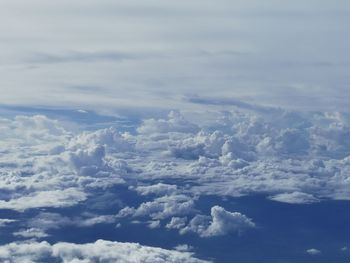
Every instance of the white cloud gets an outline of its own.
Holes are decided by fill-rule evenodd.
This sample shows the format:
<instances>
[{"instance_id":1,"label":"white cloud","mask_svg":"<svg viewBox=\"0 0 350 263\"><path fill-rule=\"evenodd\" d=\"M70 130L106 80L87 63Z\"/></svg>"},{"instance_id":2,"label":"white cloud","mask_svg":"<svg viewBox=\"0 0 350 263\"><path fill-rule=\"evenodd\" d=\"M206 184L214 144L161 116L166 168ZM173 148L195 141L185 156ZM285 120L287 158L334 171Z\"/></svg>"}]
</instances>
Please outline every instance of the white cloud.
<instances>
[{"instance_id":1,"label":"white cloud","mask_svg":"<svg viewBox=\"0 0 350 263\"><path fill-rule=\"evenodd\" d=\"M155 221L151 221L148 223L148 227L152 229L159 228L161 226L160 221L161 220L153 220Z\"/></svg>"},{"instance_id":2,"label":"white cloud","mask_svg":"<svg viewBox=\"0 0 350 263\"><path fill-rule=\"evenodd\" d=\"M168 120L161 119L155 120L157 119L150 119L144 120L142 124L137 130L139 133L144 134L148 134L167 133L171 132L188 133L192 133L198 131L198 127L192 123L191 123L184 118L178 111L171 111L168 116Z\"/></svg>"},{"instance_id":3,"label":"white cloud","mask_svg":"<svg viewBox=\"0 0 350 263\"><path fill-rule=\"evenodd\" d=\"M150 217L154 219L164 219L176 215L184 215L192 213L195 211L194 202L191 197L183 195L168 195L159 197L151 201L142 203L139 207L136 208L126 207L120 210L118 214L119 217L133 216L134 217Z\"/></svg>"},{"instance_id":4,"label":"white cloud","mask_svg":"<svg viewBox=\"0 0 350 263\"><path fill-rule=\"evenodd\" d=\"M34 228L30 228L28 229L22 229L13 233L14 236L28 238L35 238L40 239L50 236L41 229Z\"/></svg>"},{"instance_id":5,"label":"white cloud","mask_svg":"<svg viewBox=\"0 0 350 263\"><path fill-rule=\"evenodd\" d=\"M247 229L255 227L255 223L251 219L240 213L236 212L230 212L219 206L215 206L211 208L211 217L204 216L198 215L192 219L188 225L184 228L180 230L180 233L194 232L203 237L209 237L226 235L232 233L240 233Z\"/></svg>"},{"instance_id":6,"label":"white cloud","mask_svg":"<svg viewBox=\"0 0 350 263\"><path fill-rule=\"evenodd\" d=\"M18 116L13 119L1 119L1 145L4 153L0 158L2 177L0 188L6 190L3 198L0 202L0 207L10 209L21 210L43 207L61 207L74 205L85 200L95 188L105 188L124 183L130 178L142 180L130 187L142 195L177 195L191 191L191 196L205 194L237 196L253 193L267 193L275 200L287 200L291 202L310 202L325 198L348 200L350 196L348 174L350 167L348 159L350 152L345 146L350 137L350 128L346 115L339 113L306 113L286 111L278 109L270 110L268 114L262 109L249 110L235 109L230 112L186 113L186 118L178 112L172 112L167 119L152 120L161 126L148 127L146 119L140 127L140 133L132 134L121 133L112 128L81 132L60 121L50 119L41 115L29 117ZM133 208L140 215L146 215L142 211L148 207L153 211L152 215L159 218L177 215L169 213L172 201L168 198L146 202L139 208ZM190 181L187 186L149 181L148 180L162 179L185 179ZM188 200L180 204L194 209L194 204ZM164 208L166 212L161 215L160 207ZM295 143L300 139L308 142ZM196 184L192 184L191 180L196 180ZM165 209L168 202L169 209Z\"/></svg>"},{"instance_id":7,"label":"white cloud","mask_svg":"<svg viewBox=\"0 0 350 263\"><path fill-rule=\"evenodd\" d=\"M212 207L211 216L199 214L197 201L202 195L226 196L238 196L254 194L262 194L275 201L291 203L311 203L329 199L350 200L349 160L350 152L346 146L350 138L350 127L346 116L341 114L288 112L280 109L266 111L258 108L253 110L236 109L224 112L213 111L209 114L201 112L172 113L168 118L155 119L151 122L144 121L139 132L127 134L119 132L113 128L82 131L61 121L55 121L43 116L21 117L0 120L2 154L0 158L1 179L0 186L1 191L0 209L10 209L22 212L29 209L56 208L70 207L81 203L85 211L79 214L73 213L68 216L63 213L40 213L20 222L20 227L14 231L14 238L21 239L25 237L43 238L61 227L92 227L98 224L125 225L129 222L162 230L173 229L181 234L192 233L205 237L239 234L246 229L254 228L255 224L249 217L237 212L230 212L218 206ZM108 215L101 214L89 204L102 192L112 190L117 184L123 184L123 191L110 197L120 201L120 205L103 201L106 209L116 209ZM133 204L124 196L124 189L131 195L138 195ZM4 221L2 227L12 227L12 221ZM152 129L152 123L157 123Z\"/></svg>"},{"instance_id":8,"label":"white cloud","mask_svg":"<svg viewBox=\"0 0 350 263\"><path fill-rule=\"evenodd\" d=\"M12 209L20 211L33 208L50 207L65 207L74 205L86 199L91 188L105 187L125 183L121 177L130 170L125 161L118 158L106 158L106 148L109 155L111 152L124 151L129 142L113 129L106 129L94 132L88 132L78 133L64 122L50 119L41 115L33 116L18 116L13 119L1 119L1 146L4 152L0 158L2 178L0 188L6 190L0 203L0 207L4 209Z\"/></svg>"},{"instance_id":9,"label":"white cloud","mask_svg":"<svg viewBox=\"0 0 350 263\"><path fill-rule=\"evenodd\" d=\"M86 194L83 192L75 188L69 188L62 190L57 190L36 192L33 194L24 196L6 201L0 200L0 209L11 209L21 211L32 208L51 207L65 207L72 206L86 199Z\"/></svg>"},{"instance_id":10,"label":"white cloud","mask_svg":"<svg viewBox=\"0 0 350 263\"><path fill-rule=\"evenodd\" d=\"M71 217L66 216L56 213L45 212L41 212L36 216L27 221L28 226L32 229L40 229L44 231L52 229L58 229L62 227L68 226L83 227L90 227L99 224L111 224L115 223L117 219L115 215L98 215L90 213L84 213Z\"/></svg>"},{"instance_id":11,"label":"white cloud","mask_svg":"<svg viewBox=\"0 0 350 263\"><path fill-rule=\"evenodd\" d=\"M315 198L313 195L299 192L293 192L291 193L285 193L279 194L272 196L269 197L269 199L280 202L295 204L309 204L317 202L319 202L319 199Z\"/></svg>"},{"instance_id":12,"label":"white cloud","mask_svg":"<svg viewBox=\"0 0 350 263\"><path fill-rule=\"evenodd\" d=\"M177 187L176 185L172 185L160 183L157 184L145 186L137 186L135 189L131 188L131 189L135 190L138 194L143 195L148 195L152 194L159 195L167 195L175 193L177 191Z\"/></svg>"},{"instance_id":13,"label":"white cloud","mask_svg":"<svg viewBox=\"0 0 350 263\"><path fill-rule=\"evenodd\" d=\"M170 221L166 226L166 228L171 229L181 229L185 227L187 222L187 217L172 217Z\"/></svg>"},{"instance_id":14,"label":"white cloud","mask_svg":"<svg viewBox=\"0 0 350 263\"><path fill-rule=\"evenodd\" d=\"M67 243L58 243L51 245L45 241L41 242L37 242L31 241L19 243L12 243L0 246L0 259L4 262L11 262L15 263L26 262L47 262L53 260L58 260L69 263L78 262L90 262L95 261L113 263L111 262L130 263L136 263L140 262L149 263L153 262L182 263L201 263L210 262L194 258L192 253L161 249L161 248L143 246L135 243L124 243L101 240L98 240L94 243L81 244Z\"/></svg>"},{"instance_id":15,"label":"white cloud","mask_svg":"<svg viewBox=\"0 0 350 263\"><path fill-rule=\"evenodd\" d=\"M193 250L193 247L192 247L187 244L180 244L174 247L174 249L178 251L184 252L187 251L187 252Z\"/></svg>"},{"instance_id":16,"label":"white cloud","mask_svg":"<svg viewBox=\"0 0 350 263\"><path fill-rule=\"evenodd\" d=\"M306 254L307 253L311 255L317 255L321 254L321 251L317 249L313 248L306 250Z\"/></svg>"}]
</instances>

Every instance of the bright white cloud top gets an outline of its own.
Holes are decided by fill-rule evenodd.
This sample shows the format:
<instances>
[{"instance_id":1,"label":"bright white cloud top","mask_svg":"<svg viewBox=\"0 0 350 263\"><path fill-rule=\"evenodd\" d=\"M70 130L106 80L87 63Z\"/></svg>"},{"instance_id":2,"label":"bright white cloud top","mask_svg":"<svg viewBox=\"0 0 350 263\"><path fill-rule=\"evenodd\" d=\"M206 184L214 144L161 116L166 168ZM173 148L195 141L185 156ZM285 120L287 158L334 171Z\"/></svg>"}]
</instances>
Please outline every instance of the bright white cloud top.
<instances>
[{"instance_id":1,"label":"bright white cloud top","mask_svg":"<svg viewBox=\"0 0 350 263\"><path fill-rule=\"evenodd\" d=\"M191 253L187 252L172 251L158 248L154 248L132 243L127 243L113 242L101 240L97 240L95 243L83 244L59 243L51 245L46 242L36 242L32 241L20 243L11 243L4 246L0 246L0 259L6 262L12 262L16 263L25 262L40 262L57 261L69 263L82 262L105 262L110 263L114 262L127 263L141 262L148 263L152 263L156 262L163 263L180 263L184 262L193 263L209 263L210 261L199 260L193 257Z\"/></svg>"},{"instance_id":2,"label":"bright white cloud top","mask_svg":"<svg viewBox=\"0 0 350 263\"><path fill-rule=\"evenodd\" d=\"M349 147L350 135L349 116L341 113L317 112L306 113L269 108L249 109L236 108L232 111L190 112L171 111L167 117L143 120L133 133L119 131L114 127L83 131L65 120L55 120L41 115L1 118L1 192L0 209L22 213L37 209L63 209L76 206L98 197L100 192L120 186L141 200L136 205L125 203L121 205L106 199L103 205L115 211L111 214L96 214L88 212L82 214L66 215L56 212L42 212L21 222L21 228L14 231L12 236L26 239L31 238L42 240L52 236L51 231L65 227L85 228L111 223L119 227L125 227L128 222L147 225L149 229L177 232L179 236L198 236L206 239L230 235L244 235L248 231L255 231L259 222L240 211L230 211L219 205L212 205L210 213L203 213L199 208L200 201L204 196L235 197L260 194L274 201L292 204L304 205L331 200L350 200L349 173ZM57 246L45 243L11 244L4 246L4 258L13 256L22 260L22 246L30 248L34 258L43 256L37 246L45 246L45 255L61 257L54 252ZM2 229L12 225L18 220L9 218L2 218ZM87 252L80 252L88 259L91 255ZM77 245L80 251L85 245ZM70 255L63 251L62 257ZM190 254L178 255L186 257Z\"/></svg>"}]
</instances>

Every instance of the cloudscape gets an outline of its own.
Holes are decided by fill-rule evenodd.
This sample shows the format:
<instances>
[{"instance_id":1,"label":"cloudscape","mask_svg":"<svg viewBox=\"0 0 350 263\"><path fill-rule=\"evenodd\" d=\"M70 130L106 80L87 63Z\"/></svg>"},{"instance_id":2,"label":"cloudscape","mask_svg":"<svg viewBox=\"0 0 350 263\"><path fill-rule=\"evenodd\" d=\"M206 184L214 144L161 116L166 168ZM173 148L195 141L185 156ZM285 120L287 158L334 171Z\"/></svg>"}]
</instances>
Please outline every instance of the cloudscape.
<instances>
[{"instance_id":1,"label":"cloudscape","mask_svg":"<svg viewBox=\"0 0 350 263\"><path fill-rule=\"evenodd\" d=\"M349 44L350 4L344 0L276 1L180 0L175 2L154 0L137 1L85 0L51 2L40 0L13 0L0 3L0 74L0 190L0 262L125 263L187 262L192 263L254 263L262 262L281 263L328 262L344 263L350 261L350 131Z\"/></svg>"}]
</instances>

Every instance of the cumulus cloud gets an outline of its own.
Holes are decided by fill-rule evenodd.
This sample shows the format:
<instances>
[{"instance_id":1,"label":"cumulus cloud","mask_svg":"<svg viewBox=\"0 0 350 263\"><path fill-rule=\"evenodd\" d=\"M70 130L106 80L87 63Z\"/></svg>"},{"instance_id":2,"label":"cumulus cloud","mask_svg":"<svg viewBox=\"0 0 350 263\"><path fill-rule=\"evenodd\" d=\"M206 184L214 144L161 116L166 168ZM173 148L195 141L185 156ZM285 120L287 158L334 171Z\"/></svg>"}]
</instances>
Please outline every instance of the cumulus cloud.
<instances>
[{"instance_id":1,"label":"cumulus cloud","mask_svg":"<svg viewBox=\"0 0 350 263\"><path fill-rule=\"evenodd\" d=\"M68 131L70 126L64 122L50 119L41 115L32 116L17 116L13 119L1 119L1 145L5 152L0 158L2 179L0 186L4 193L0 202L0 208L21 211L28 209L46 207L66 207L74 205L87 199L88 193L93 188L103 188L124 183L122 176L130 171L125 161L118 158L109 158L105 155L133 149L130 143L119 133L114 129L102 129L98 131L77 133L73 130Z\"/></svg>"},{"instance_id":2,"label":"cumulus cloud","mask_svg":"<svg viewBox=\"0 0 350 263\"><path fill-rule=\"evenodd\" d=\"M93 146L100 145L104 147L107 152L126 152L133 151L134 147L133 143L127 139L127 136L117 131L117 129L110 127L111 128L100 129L96 131L90 132L83 132L72 138L69 143L69 148L75 149L84 148L88 146Z\"/></svg>"},{"instance_id":3,"label":"cumulus cloud","mask_svg":"<svg viewBox=\"0 0 350 263\"><path fill-rule=\"evenodd\" d=\"M79 174L85 175L94 175L103 168L104 165L105 149L103 146L99 145L88 149L80 149L75 152L70 154L70 160L75 169L77 170Z\"/></svg>"},{"instance_id":4,"label":"cumulus cloud","mask_svg":"<svg viewBox=\"0 0 350 263\"><path fill-rule=\"evenodd\" d=\"M138 186L135 188L130 188L134 190L139 194L142 195L148 195L152 194L157 195L167 195L175 193L177 191L177 187L176 185L172 185L160 183L156 184L147 186Z\"/></svg>"},{"instance_id":5,"label":"cumulus cloud","mask_svg":"<svg viewBox=\"0 0 350 263\"><path fill-rule=\"evenodd\" d=\"M219 206L212 207L210 216L201 214L197 200L204 195L231 197L260 193L275 201L298 204L309 204L327 199L350 200L350 150L345 146L350 139L349 119L341 114L288 112L280 109L266 112L259 109L235 109L227 112L214 111L209 114L171 112L167 118L143 120L135 133L121 133L115 128L97 128L91 131L83 131L73 128L62 121L52 120L44 116L18 117L0 120L2 153L0 157L1 181L0 209L9 209L21 212L31 209L31 218L20 219L20 227L12 232L17 239L30 238L43 238L61 227L92 227L98 224L111 224L123 227L129 223L137 223L150 228L172 229L181 234L194 233L202 237L209 237L236 234L255 227L253 220L238 212L230 212ZM103 208L109 211L104 214L93 204L105 191L113 193L107 200L119 200L119 204L103 200ZM67 215L62 211L50 212L36 211L45 208L65 209L76 205L84 211ZM12 227L16 222L3 220L2 227Z\"/></svg>"},{"instance_id":6,"label":"cumulus cloud","mask_svg":"<svg viewBox=\"0 0 350 263\"><path fill-rule=\"evenodd\" d=\"M185 252L185 251L189 251L193 250L193 247L192 247L187 244L180 244L174 247L174 249L178 251Z\"/></svg>"},{"instance_id":7,"label":"cumulus cloud","mask_svg":"<svg viewBox=\"0 0 350 263\"><path fill-rule=\"evenodd\" d=\"M51 245L45 241L41 242L37 242L31 241L19 243L12 243L0 246L0 259L5 262L12 262L16 263L25 262L37 262L60 261L69 263L78 262L118 262L122 263L141 262L148 263L154 262L181 263L185 262L192 263L199 263L210 262L195 258L191 252L182 252L174 250L167 250L155 247L149 247L134 243L124 243L101 240L98 240L94 243L81 244L67 243L58 243Z\"/></svg>"},{"instance_id":8,"label":"cumulus cloud","mask_svg":"<svg viewBox=\"0 0 350 263\"><path fill-rule=\"evenodd\" d=\"M213 112L210 119L202 121L207 115L199 117L201 121L197 123L188 121L179 111L170 112L168 119L159 119L145 120L140 126L137 134L127 134L118 132L115 128L99 129L92 131L77 132L60 122L41 115L28 117L19 116L13 119L2 119L2 145L5 152L1 157L3 179L0 183L0 188L7 190L0 202L2 208L21 210L42 207L63 207L73 205L85 200L93 188L107 188L117 184L125 184L125 179L129 177L148 179L164 178L168 179L183 178L197 182L189 186L191 193L239 196L251 193L268 193L273 200L295 202L313 202L321 198L350 199L347 172L350 166L348 159L350 152L344 145L350 137L350 129L346 117L340 114L320 113L303 113L280 110L271 111L272 117L264 111L236 109L230 112ZM141 195L173 195L180 190L176 184L146 182L130 187ZM145 206L155 207L164 202L160 200L145 202ZM56 201L50 202L53 197Z\"/></svg>"},{"instance_id":9,"label":"cumulus cloud","mask_svg":"<svg viewBox=\"0 0 350 263\"><path fill-rule=\"evenodd\" d=\"M166 226L166 228L171 229L181 229L185 227L187 222L187 217L172 217L170 221Z\"/></svg>"},{"instance_id":10,"label":"cumulus cloud","mask_svg":"<svg viewBox=\"0 0 350 263\"><path fill-rule=\"evenodd\" d=\"M159 228L161 226L160 221L161 220L153 220L155 221L151 221L148 223L148 227L152 229Z\"/></svg>"},{"instance_id":11,"label":"cumulus cloud","mask_svg":"<svg viewBox=\"0 0 350 263\"><path fill-rule=\"evenodd\" d=\"M158 119L160 120L152 119L144 120L141 126L137 129L139 133L144 134L168 133L171 132L188 133L192 133L198 131L198 127L194 124L188 121L177 111L171 111L168 116L168 119Z\"/></svg>"},{"instance_id":12,"label":"cumulus cloud","mask_svg":"<svg viewBox=\"0 0 350 263\"><path fill-rule=\"evenodd\" d=\"M238 234L247 229L255 227L255 223L251 219L240 213L236 212L230 212L219 206L215 206L211 208L211 217L200 215L195 216L186 227L180 230L180 233L194 232L203 237L207 237L220 236L232 233L238 233Z\"/></svg>"},{"instance_id":13,"label":"cumulus cloud","mask_svg":"<svg viewBox=\"0 0 350 263\"><path fill-rule=\"evenodd\" d=\"M154 219L164 219L170 217L174 215L184 215L192 213L195 211L195 207L194 202L191 197L183 195L168 195L159 197L151 201L142 203L139 207L135 208L131 207L126 207L120 210L118 214L119 217L124 217L128 216L137 217L150 217Z\"/></svg>"}]
</instances>

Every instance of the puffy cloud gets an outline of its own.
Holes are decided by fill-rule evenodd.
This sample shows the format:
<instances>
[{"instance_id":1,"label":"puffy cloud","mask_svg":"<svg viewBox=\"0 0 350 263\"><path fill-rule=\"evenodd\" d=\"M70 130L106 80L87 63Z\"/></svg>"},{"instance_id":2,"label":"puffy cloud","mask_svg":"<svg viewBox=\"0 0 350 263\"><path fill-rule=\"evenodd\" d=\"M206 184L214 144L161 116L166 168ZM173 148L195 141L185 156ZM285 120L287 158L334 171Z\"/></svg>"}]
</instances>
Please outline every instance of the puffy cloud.
<instances>
[{"instance_id":1,"label":"puffy cloud","mask_svg":"<svg viewBox=\"0 0 350 263\"><path fill-rule=\"evenodd\" d=\"M153 220L155 221L151 221L148 223L148 227L152 229L159 228L161 226L160 221L161 220Z\"/></svg>"},{"instance_id":2,"label":"puffy cloud","mask_svg":"<svg viewBox=\"0 0 350 263\"><path fill-rule=\"evenodd\" d=\"M186 188L197 194L208 194L237 196L252 193L266 193L273 195L275 200L285 198L284 194L289 194L288 199L292 200L291 192L295 202L297 192L305 194L303 199L299 194L298 200L306 200L306 194L317 198L350 199L348 173L350 165L346 158L350 153L345 145L350 139L350 130L347 118L340 114L286 112L282 110L268 111L253 111L236 109L230 112L214 112L211 120L204 114L196 124L188 120L176 111L170 113L168 119L144 120L139 129L139 133L133 135L118 132L115 128L101 129L83 132L72 130L63 123L43 116L19 117L1 120L3 154L0 158L2 177L0 188L6 190L0 203L0 207L20 210L39 207L55 207L73 205L83 200L96 188L107 188L117 184L124 184L129 176L143 180L185 178L190 182L195 179L197 184L191 184ZM143 182L132 186L140 195L172 195L180 188L174 184ZM44 195L55 195L67 190L81 193L68 200L58 197L57 202L41 201L36 206L31 200ZM18 201L28 200L26 207L20 208Z\"/></svg>"},{"instance_id":3,"label":"puffy cloud","mask_svg":"<svg viewBox=\"0 0 350 263\"><path fill-rule=\"evenodd\" d=\"M82 132L78 129L70 129L65 123L42 116L22 117L0 120L2 154L0 158L1 188L0 209L11 209L21 212L28 209L63 208L83 203L80 207L86 211L66 215L61 210L57 213L39 213L34 210L31 218L23 219L15 233L15 238L32 237L41 238L52 229L68 226L73 227L89 227L99 224L125 224L122 216L153 228L163 226L167 229L175 229L181 233L195 233L202 237L220 236L230 233L239 233L254 226L254 222L243 214L236 212L230 212L219 206L212 207L211 215L192 215L198 213L196 199L202 195L237 196L261 193L275 201L291 203L311 203L327 199L350 200L350 152L347 146L350 136L348 119L340 114L310 113L294 113L281 110L257 111L234 110L225 112L214 112L209 115L196 113L199 118L186 118L175 111L166 119L144 120L136 133L121 133L115 128L100 129ZM123 190L107 199L121 199L122 206L104 199L104 208L120 210L118 214L100 214L97 208L89 205L106 189L114 193L116 184L124 184ZM12 227L12 221L5 221L0 225ZM128 195L134 195L139 194L131 201Z\"/></svg>"},{"instance_id":4,"label":"puffy cloud","mask_svg":"<svg viewBox=\"0 0 350 263\"><path fill-rule=\"evenodd\" d=\"M174 249L178 251L185 252L185 251L189 251L193 250L193 247L188 245L189 244L180 244L174 247Z\"/></svg>"},{"instance_id":5,"label":"puffy cloud","mask_svg":"<svg viewBox=\"0 0 350 263\"><path fill-rule=\"evenodd\" d=\"M80 174L85 175L93 175L95 174L102 169L105 164L103 159L105 156L105 149L103 146L99 145L88 149L80 149L75 152L70 154L70 160L73 166L78 172Z\"/></svg>"},{"instance_id":6,"label":"puffy cloud","mask_svg":"<svg viewBox=\"0 0 350 263\"><path fill-rule=\"evenodd\" d=\"M167 195L175 193L177 191L177 187L176 185L172 185L160 183L156 184L147 186L138 186L135 188L130 188L134 190L139 194L142 195L148 195L152 194L160 196L161 195Z\"/></svg>"},{"instance_id":7,"label":"puffy cloud","mask_svg":"<svg viewBox=\"0 0 350 263\"><path fill-rule=\"evenodd\" d=\"M108 152L124 152L133 151L134 147L133 143L127 140L126 135L118 132L115 128L111 127L111 128L100 129L96 131L92 132L84 132L72 138L72 139L69 143L69 147L75 149L84 148L90 145L94 146L99 145L103 146Z\"/></svg>"},{"instance_id":8,"label":"puffy cloud","mask_svg":"<svg viewBox=\"0 0 350 263\"><path fill-rule=\"evenodd\" d=\"M166 226L166 228L171 229L181 229L185 227L187 222L187 217L172 217L170 221Z\"/></svg>"},{"instance_id":9,"label":"puffy cloud","mask_svg":"<svg viewBox=\"0 0 350 263\"><path fill-rule=\"evenodd\" d=\"M168 116L168 120L160 119L158 120L154 119L150 119L144 120L142 124L137 130L139 133L144 134L167 133L172 132L188 133L192 133L198 131L198 127L194 124L188 121L177 111L171 111Z\"/></svg>"},{"instance_id":10,"label":"puffy cloud","mask_svg":"<svg viewBox=\"0 0 350 263\"><path fill-rule=\"evenodd\" d=\"M299 192L293 192L291 193L285 193L279 194L272 196L269 197L269 199L280 202L295 204L309 204L317 202L319 202L319 199L315 198L313 195Z\"/></svg>"},{"instance_id":11,"label":"puffy cloud","mask_svg":"<svg viewBox=\"0 0 350 263\"><path fill-rule=\"evenodd\" d=\"M154 262L181 263L185 262L190 263L199 263L210 262L195 258L191 252L183 252L172 250L167 250L155 247L144 246L134 243L124 243L101 240L98 240L94 243L81 244L67 243L58 243L51 245L45 241L41 242L37 242L31 241L19 243L11 243L6 245L0 246L0 259L4 262L12 262L16 263L25 262L37 262L60 261L69 263L82 262L103 262L110 263L114 262L127 263L136 263L140 262L149 263Z\"/></svg>"},{"instance_id":12,"label":"puffy cloud","mask_svg":"<svg viewBox=\"0 0 350 263\"><path fill-rule=\"evenodd\" d=\"M148 216L154 219L164 219L176 215L184 215L192 213L195 211L194 206L194 202L191 197L183 195L167 195L154 199L153 201L147 202L142 203L139 207L135 208L126 207L119 211L118 216L121 217L131 216L136 217L144 217Z\"/></svg>"},{"instance_id":13,"label":"puffy cloud","mask_svg":"<svg viewBox=\"0 0 350 263\"><path fill-rule=\"evenodd\" d=\"M32 208L51 207L65 207L74 205L86 199L91 188L108 187L117 184L125 183L121 176L131 171L126 162L116 157L112 158L105 156L121 151L130 146L128 141L114 129L103 129L98 131L78 133L74 130L68 131L70 126L61 121L53 120L41 115L28 116L18 116L13 119L1 119L0 124L2 132L0 144L4 150L0 159L2 179L0 186L4 193L0 201L0 208L21 211Z\"/></svg>"},{"instance_id":14,"label":"puffy cloud","mask_svg":"<svg viewBox=\"0 0 350 263\"><path fill-rule=\"evenodd\" d=\"M206 216L198 215L191 220L188 226L182 229L181 229L180 233L194 232L203 237L207 237L220 236L225 235L231 233L240 233L245 230L251 228L255 228L255 223L251 219L240 213L236 212L230 212L219 206L215 206L211 208L211 218Z\"/></svg>"},{"instance_id":15,"label":"puffy cloud","mask_svg":"<svg viewBox=\"0 0 350 263\"><path fill-rule=\"evenodd\" d=\"M284 154L306 154L310 147L310 141L308 132L302 129L296 129L286 128L288 129L281 130L279 135L276 140L276 146L275 146L278 151Z\"/></svg>"}]
</instances>

